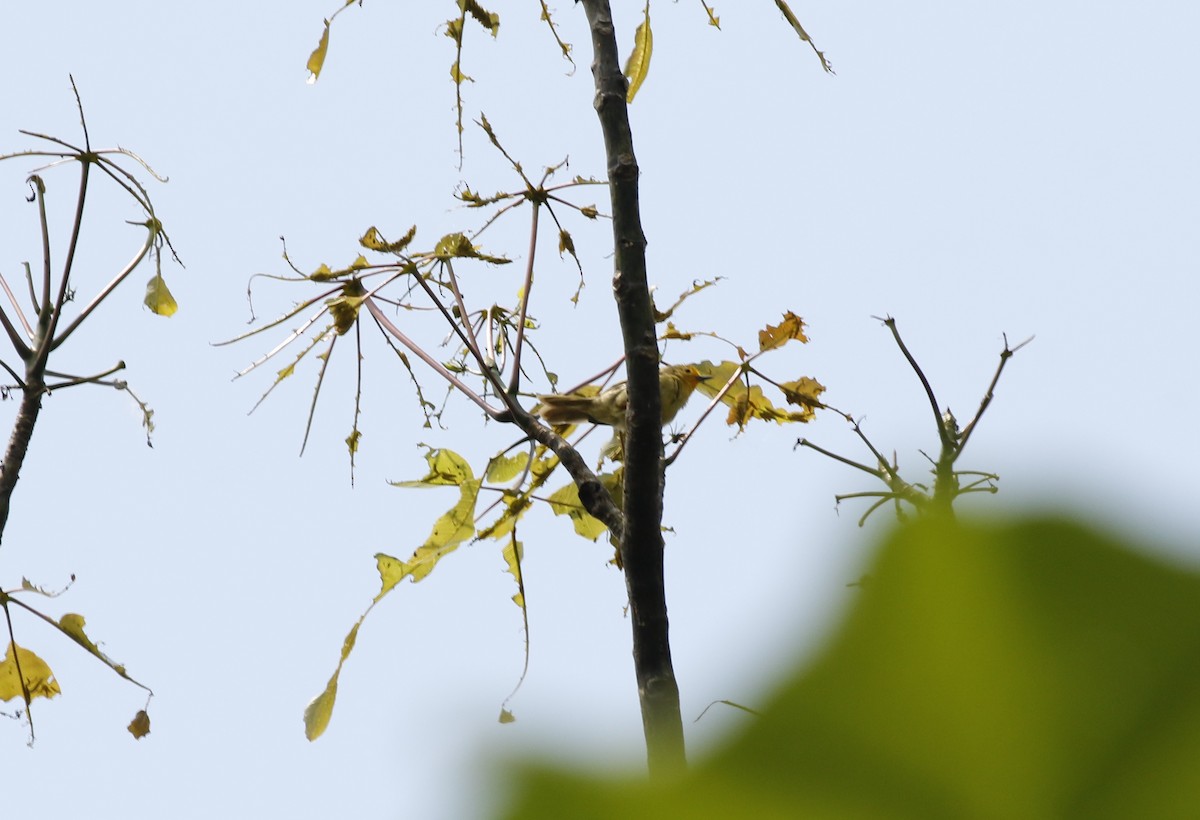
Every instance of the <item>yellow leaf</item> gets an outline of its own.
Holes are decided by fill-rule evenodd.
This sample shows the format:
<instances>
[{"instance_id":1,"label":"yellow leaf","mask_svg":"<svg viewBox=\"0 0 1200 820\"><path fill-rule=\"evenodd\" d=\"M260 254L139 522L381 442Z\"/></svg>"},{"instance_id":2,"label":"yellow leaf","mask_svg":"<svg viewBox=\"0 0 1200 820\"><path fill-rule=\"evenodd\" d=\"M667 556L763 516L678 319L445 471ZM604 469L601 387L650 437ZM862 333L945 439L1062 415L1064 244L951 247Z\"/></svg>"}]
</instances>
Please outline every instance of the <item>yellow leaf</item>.
<instances>
[{"instance_id":1,"label":"yellow leaf","mask_svg":"<svg viewBox=\"0 0 1200 820\"><path fill-rule=\"evenodd\" d=\"M607 527L601 522L589 514L584 508L578 494L578 487L572 482L555 491L547 499L554 515L568 515L571 519L576 533L585 538L594 541L607 531ZM599 477L606 486L608 486L612 476L607 474Z\"/></svg>"},{"instance_id":2,"label":"yellow leaf","mask_svg":"<svg viewBox=\"0 0 1200 820\"><path fill-rule=\"evenodd\" d=\"M61 616L58 624L62 631L94 655L104 657L94 642L85 634L84 629L86 622L84 616L76 613L68 613Z\"/></svg>"},{"instance_id":3,"label":"yellow leaf","mask_svg":"<svg viewBox=\"0 0 1200 820\"><path fill-rule=\"evenodd\" d=\"M530 492L527 490L519 494L515 493L506 493L505 498L507 503L501 514L488 526L478 531L477 538L481 540L490 538L497 540L510 534L520 519L531 506Z\"/></svg>"},{"instance_id":4,"label":"yellow leaf","mask_svg":"<svg viewBox=\"0 0 1200 820\"><path fill-rule=\"evenodd\" d=\"M523 610L525 609L523 575L521 565L523 557L523 545L513 537L509 543L502 551L502 556L506 563L508 572L513 575L518 587L518 592L512 596L513 601Z\"/></svg>"},{"instance_id":5,"label":"yellow leaf","mask_svg":"<svg viewBox=\"0 0 1200 820\"><path fill-rule=\"evenodd\" d=\"M573 257L576 253L575 246L572 238L569 232L561 228L559 235L559 252L560 256L565 252L569 252Z\"/></svg>"},{"instance_id":6,"label":"yellow leaf","mask_svg":"<svg viewBox=\"0 0 1200 820\"><path fill-rule=\"evenodd\" d=\"M410 244L416 234L416 228L414 224L405 235L395 242L389 242L383 238L376 227L372 226L364 234L359 241L362 246L374 251L384 253L398 253Z\"/></svg>"},{"instance_id":7,"label":"yellow leaf","mask_svg":"<svg viewBox=\"0 0 1200 820\"><path fill-rule=\"evenodd\" d=\"M510 711L502 708L499 719L499 723L504 724L509 724L515 722L516 719Z\"/></svg>"},{"instance_id":8,"label":"yellow leaf","mask_svg":"<svg viewBox=\"0 0 1200 820\"><path fill-rule=\"evenodd\" d=\"M306 67L309 72L307 83L312 85L316 82L323 67L327 52L329 41L330 20L324 20L324 27L318 45L311 54L307 62Z\"/></svg>"},{"instance_id":9,"label":"yellow leaf","mask_svg":"<svg viewBox=\"0 0 1200 820\"><path fill-rule=\"evenodd\" d=\"M398 584L407 574L406 563L399 559L384 553L377 553L375 556L381 581L381 590L374 600L379 600Z\"/></svg>"},{"instance_id":10,"label":"yellow leaf","mask_svg":"<svg viewBox=\"0 0 1200 820\"><path fill-rule=\"evenodd\" d=\"M627 104L632 103L648 72L653 46L653 37L650 23L649 8L649 0L647 0L644 9L644 20L635 30L634 47L626 64L624 73L628 81L627 98Z\"/></svg>"},{"instance_id":11,"label":"yellow leaf","mask_svg":"<svg viewBox=\"0 0 1200 820\"><path fill-rule=\"evenodd\" d=\"M315 282L323 282L332 279L337 275L329 268L327 264L323 263L314 273L310 274L309 279Z\"/></svg>"},{"instance_id":12,"label":"yellow leaf","mask_svg":"<svg viewBox=\"0 0 1200 820\"><path fill-rule=\"evenodd\" d=\"M483 253L460 231L443 236L434 247L433 255L439 259L464 258L477 258L495 264L506 264L512 261L502 257L491 256Z\"/></svg>"},{"instance_id":13,"label":"yellow leaf","mask_svg":"<svg viewBox=\"0 0 1200 820\"><path fill-rule=\"evenodd\" d=\"M23 698L26 688L31 699L39 697L52 698L62 692L49 666L37 654L10 641L4 660L0 662L0 700L6 701L16 698ZM21 676L18 676L18 660ZM22 688L21 677L26 685Z\"/></svg>"},{"instance_id":14,"label":"yellow leaf","mask_svg":"<svg viewBox=\"0 0 1200 820\"><path fill-rule=\"evenodd\" d=\"M313 741L322 735L327 728L331 718L336 699L339 676L343 666L355 645L357 633L365 617L365 613L345 637L338 664L325 689L306 706L304 713L305 734L308 741Z\"/></svg>"},{"instance_id":15,"label":"yellow leaf","mask_svg":"<svg viewBox=\"0 0 1200 820\"><path fill-rule=\"evenodd\" d=\"M430 448L426 456L431 470L423 480L409 482L391 482L394 486L415 487L458 486L460 490L459 502L437 520L430 535L406 562L381 553L376 556L383 586L376 600L387 594L403 577L410 577L414 583L428 576L441 558L455 550L463 542L475 535L474 519L476 502L482 481L474 478L470 466L462 457L450 450Z\"/></svg>"},{"instance_id":16,"label":"yellow leaf","mask_svg":"<svg viewBox=\"0 0 1200 820\"><path fill-rule=\"evenodd\" d=\"M666 330L663 333L660 338L665 340L668 339L689 340L693 338L694 333L680 331L672 322L668 321Z\"/></svg>"},{"instance_id":17,"label":"yellow leaf","mask_svg":"<svg viewBox=\"0 0 1200 820\"><path fill-rule=\"evenodd\" d=\"M172 316L177 310L177 303L168 288L161 274L157 274L148 281L144 303L154 314L166 317Z\"/></svg>"},{"instance_id":18,"label":"yellow leaf","mask_svg":"<svg viewBox=\"0 0 1200 820\"><path fill-rule=\"evenodd\" d=\"M459 63L457 60L451 65L450 72L453 81L460 86L463 81L474 82L473 78L460 70Z\"/></svg>"},{"instance_id":19,"label":"yellow leaf","mask_svg":"<svg viewBox=\"0 0 1200 820\"><path fill-rule=\"evenodd\" d=\"M792 403L801 405L802 410L793 412L776 407L764 394L761 386L751 385L748 389L743 379L736 380L722 397L722 401L731 408L725 423L743 428L748 421L755 418L781 424L789 422L809 422L814 416L814 411L822 406L817 397L825 388L814 380L805 377L798 380L780 385L786 398ZM724 360L716 365L704 361L698 367L706 379L696 387L700 392L713 398L735 374L741 371L741 364Z\"/></svg>"},{"instance_id":20,"label":"yellow leaf","mask_svg":"<svg viewBox=\"0 0 1200 820\"><path fill-rule=\"evenodd\" d=\"M809 410L819 409L824 406L819 397L827 389L815 380L809 377L802 377L797 380L779 384L788 403L800 405Z\"/></svg>"},{"instance_id":21,"label":"yellow leaf","mask_svg":"<svg viewBox=\"0 0 1200 820\"><path fill-rule=\"evenodd\" d=\"M474 514L480 483L479 479L462 483L459 502L439 518L425 543L416 549L405 565L405 574L411 577L413 582L418 582L428 576L441 558L450 553L475 534Z\"/></svg>"},{"instance_id":22,"label":"yellow leaf","mask_svg":"<svg viewBox=\"0 0 1200 820\"><path fill-rule=\"evenodd\" d=\"M525 470L529 462L529 452L521 452L511 456L497 455L489 462L486 473L486 480L492 483L502 483L507 482L515 478Z\"/></svg>"},{"instance_id":23,"label":"yellow leaf","mask_svg":"<svg viewBox=\"0 0 1200 820\"><path fill-rule=\"evenodd\" d=\"M359 310L365 298L366 291L362 284L357 279L353 279L344 286L340 296L327 300L326 304L333 320L335 329L339 335L344 335L353 327L357 320Z\"/></svg>"},{"instance_id":24,"label":"yellow leaf","mask_svg":"<svg viewBox=\"0 0 1200 820\"><path fill-rule=\"evenodd\" d=\"M338 670L329 681L325 690L311 701L306 707L303 715L306 739L313 742L325 732L331 719L334 705L336 700L339 666Z\"/></svg>"},{"instance_id":25,"label":"yellow leaf","mask_svg":"<svg viewBox=\"0 0 1200 820\"><path fill-rule=\"evenodd\" d=\"M427 449L425 457L430 470L424 478L413 481L388 482L393 486L406 487L458 486L474 478L473 471L465 459L454 451L444 448L431 448L426 445L421 445Z\"/></svg>"},{"instance_id":26,"label":"yellow leaf","mask_svg":"<svg viewBox=\"0 0 1200 820\"><path fill-rule=\"evenodd\" d=\"M796 340L805 343L809 341L808 337L803 333L804 325L803 319L788 310L783 316L783 320L777 325L769 325L758 333L760 352L781 347L789 341Z\"/></svg>"},{"instance_id":27,"label":"yellow leaf","mask_svg":"<svg viewBox=\"0 0 1200 820\"><path fill-rule=\"evenodd\" d=\"M460 7L472 17L481 25L491 31L493 37L497 36L500 23L498 14L486 11L476 0L460 0Z\"/></svg>"},{"instance_id":28,"label":"yellow leaf","mask_svg":"<svg viewBox=\"0 0 1200 820\"><path fill-rule=\"evenodd\" d=\"M126 729L138 740L150 733L150 720L148 714L145 710L140 710L135 716Z\"/></svg>"}]
</instances>

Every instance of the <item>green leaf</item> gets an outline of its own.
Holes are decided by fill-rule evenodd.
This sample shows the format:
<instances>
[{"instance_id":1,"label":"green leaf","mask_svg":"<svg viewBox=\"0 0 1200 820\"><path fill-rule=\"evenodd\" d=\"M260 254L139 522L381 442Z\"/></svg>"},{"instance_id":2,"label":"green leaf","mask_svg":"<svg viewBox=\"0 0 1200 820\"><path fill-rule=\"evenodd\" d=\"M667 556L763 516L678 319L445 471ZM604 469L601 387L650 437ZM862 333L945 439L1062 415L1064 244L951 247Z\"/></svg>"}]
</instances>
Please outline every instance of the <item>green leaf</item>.
<instances>
[{"instance_id":1,"label":"green leaf","mask_svg":"<svg viewBox=\"0 0 1200 820\"><path fill-rule=\"evenodd\" d=\"M989 526L930 520L891 536L826 647L774 696L761 718L747 719L748 729L675 780L596 779L542 769L521 777L516 806L506 817L530 819L561 817L565 805L576 820L745 817L882 818L1085 818L1092 819L1191 817L1200 801L1195 761L1200 758L1200 575L1164 564L1070 521L1041 519Z\"/></svg>"},{"instance_id":2,"label":"green leaf","mask_svg":"<svg viewBox=\"0 0 1200 820\"><path fill-rule=\"evenodd\" d=\"M157 274L148 281L143 304L156 315L167 317L174 315L177 311L177 304L161 274Z\"/></svg>"},{"instance_id":3,"label":"green leaf","mask_svg":"<svg viewBox=\"0 0 1200 820\"><path fill-rule=\"evenodd\" d=\"M653 37L650 23L649 6L649 0L647 0L644 9L644 18L635 31L634 46L625 66L624 73L628 81L627 96L627 104L632 103L648 72L653 48Z\"/></svg>"}]
</instances>

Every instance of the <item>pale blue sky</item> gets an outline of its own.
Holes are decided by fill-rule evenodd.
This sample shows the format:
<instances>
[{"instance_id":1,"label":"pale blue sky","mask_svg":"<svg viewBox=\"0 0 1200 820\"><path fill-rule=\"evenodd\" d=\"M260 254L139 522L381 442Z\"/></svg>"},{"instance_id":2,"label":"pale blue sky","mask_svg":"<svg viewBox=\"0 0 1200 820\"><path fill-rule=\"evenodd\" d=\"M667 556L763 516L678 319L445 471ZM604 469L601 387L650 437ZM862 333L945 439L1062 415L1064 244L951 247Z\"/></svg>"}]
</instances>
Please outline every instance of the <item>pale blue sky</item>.
<instances>
[{"instance_id":1,"label":"pale blue sky","mask_svg":"<svg viewBox=\"0 0 1200 820\"><path fill-rule=\"evenodd\" d=\"M641 738L621 580L604 545L588 545L544 512L522 523L533 655L511 727L494 721L522 666L521 622L497 546L464 547L420 585L404 585L371 615L345 672L332 727L316 745L303 739L301 709L325 684L346 631L377 590L373 553L408 555L455 496L387 487L425 472L417 442L458 447L478 464L516 437L460 404L447 413L448 432L422 430L407 378L377 341L368 347L363 450L353 491L342 441L350 427L349 359L331 375L305 458L297 459L313 371L302 373L247 419L266 379L228 380L274 341L212 348L245 328L247 276L284 270L278 236L301 267L349 261L369 224L396 235L415 222L426 240L475 223L449 196L460 179L483 192L514 185L511 175L470 127L463 171L455 169L451 43L436 29L454 4L414 13L409 4L369 3L337 19L325 75L307 87L304 63L334 2L164 4L5 3L0 31L0 152L27 147L18 127L79 138L67 73L80 85L94 146L129 146L172 180L150 191L188 270L167 270L181 312L166 322L139 307L147 268L64 350L61 365L96 370L125 358L131 385L154 406L159 427L150 451L127 398L95 388L48 398L0 552L0 584L78 582L50 611L81 611L104 648L155 690L153 735L136 743L123 730L143 697L37 623L20 622L18 638L52 663L65 695L37 705L38 744L29 751L21 725L0 722L7 812L55 817L464 817L486 805L485 762L547 748L579 758L639 761ZM944 402L968 419L992 375L1003 340L1038 339L1013 359L962 466L1001 473L1001 493L969 509L1067 508L1161 542L1194 545L1200 522L1195 496L1193 321L1200 245L1200 123L1195 110L1200 11L1180 3L793 4L838 73L829 77L767 2L717 4L724 31L708 28L699 3L654 3L655 59L633 111L652 281L671 299L695 279L728 278L688 303L677 324L743 340L790 308L808 320L813 343L766 361L782 377L818 377L831 403L865 417L868 435L915 473L936 441L923 393L875 315L892 314ZM815 642L861 569L860 505L834 510L833 494L875 488L852 470L791 447L799 434L863 459L845 425L830 417L802 431L755 425L740 440L710 423L671 473L667 496L669 593L675 660L694 753L741 718L723 712L689 723L713 699L758 703L793 655ZM482 111L529 171L571 155L571 173L604 173L581 9L563 1L557 17L580 65L572 77L538 20L537 3L502 5L499 41L468 29L466 114ZM566 303L576 278L543 236L536 312L552 368L574 383L620 354L609 290L608 225L573 225L589 282L579 309ZM0 163L0 272L12 280L38 252L22 177L33 164ZM82 292L137 242L130 208L93 212L83 248ZM520 217L484 236L485 249L524 258L526 226ZM517 287L503 272L465 294L483 305ZM299 294L261 286L254 307L264 318ZM75 180L59 174L50 195L68 204ZM625 51L640 12L631 6L619 23ZM672 358L716 358L721 349L701 346Z\"/></svg>"}]
</instances>

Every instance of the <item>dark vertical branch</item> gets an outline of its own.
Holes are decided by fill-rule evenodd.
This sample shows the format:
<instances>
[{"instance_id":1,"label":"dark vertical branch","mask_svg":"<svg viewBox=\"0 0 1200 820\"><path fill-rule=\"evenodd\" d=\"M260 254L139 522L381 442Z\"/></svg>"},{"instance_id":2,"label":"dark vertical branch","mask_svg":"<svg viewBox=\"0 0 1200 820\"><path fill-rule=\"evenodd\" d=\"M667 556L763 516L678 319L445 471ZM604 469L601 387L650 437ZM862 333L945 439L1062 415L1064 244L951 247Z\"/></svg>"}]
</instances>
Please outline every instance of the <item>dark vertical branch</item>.
<instances>
[{"instance_id":1,"label":"dark vertical branch","mask_svg":"<svg viewBox=\"0 0 1200 820\"><path fill-rule=\"evenodd\" d=\"M27 380L23 390L23 394L11 435L0 466L0 540L1 542L11 507L11 498L19 478L19 474L24 461L41 407L42 399L45 389L40 377L35 381Z\"/></svg>"},{"instance_id":2,"label":"dark vertical branch","mask_svg":"<svg viewBox=\"0 0 1200 820\"><path fill-rule=\"evenodd\" d=\"M658 384L659 358L652 305L646 277L645 240L640 221L637 167L626 103L626 81L621 71L610 5L606 0L583 0L594 51L595 106L604 136L612 207L615 250L614 293L620 320L626 357L629 392L624 501L625 529L619 546L629 595L633 637L633 651L651 775L681 769L685 756L678 688L671 661L663 570L663 542L661 532L663 481L660 396Z\"/></svg>"}]
</instances>

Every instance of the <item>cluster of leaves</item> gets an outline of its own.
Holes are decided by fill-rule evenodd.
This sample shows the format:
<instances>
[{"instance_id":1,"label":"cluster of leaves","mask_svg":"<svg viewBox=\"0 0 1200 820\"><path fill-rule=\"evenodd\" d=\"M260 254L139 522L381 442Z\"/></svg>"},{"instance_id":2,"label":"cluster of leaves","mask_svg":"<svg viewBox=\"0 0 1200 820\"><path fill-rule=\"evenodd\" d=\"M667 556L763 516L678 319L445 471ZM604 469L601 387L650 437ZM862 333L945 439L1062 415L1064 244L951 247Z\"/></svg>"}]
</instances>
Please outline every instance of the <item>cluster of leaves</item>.
<instances>
[{"instance_id":1,"label":"cluster of leaves","mask_svg":"<svg viewBox=\"0 0 1200 820\"><path fill-rule=\"evenodd\" d=\"M469 19L496 39L500 28L500 14L485 9L477 0L452 0L458 14L444 22L443 32L454 44L455 54L448 73L455 89L456 127L459 137L458 148L461 156L464 126L462 84L474 80L462 70L464 36ZM625 65L625 74L628 81L627 100L631 104L648 75L653 51L653 34L650 18L650 1L646 0L641 21L635 30L632 48ZM328 53L331 22L348 7L355 4L362 5L362 0L345 0L324 22L318 43L307 60L308 83L315 83L323 70ZM818 58L824 71L833 73L832 67L825 55L815 44L785 0L775 0L777 8L801 40L809 45ZM541 21L545 23L561 55L574 67L571 44L563 41L546 0L539 0ZM699 0L710 26L720 29L720 18L706 0Z\"/></svg>"},{"instance_id":2,"label":"cluster of leaves","mask_svg":"<svg viewBox=\"0 0 1200 820\"><path fill-rule=\"evenodd\" d=\"M281 317L220 344L232 344L276 329L300 316L302 323L273 348L237 374L240 378L258 369L297 342L301 349L276 374L260 403L315 349L320 363L301 450L307 443L318 398L338 340L353 333L357 366L353 422L346 443L351 457L351 476L362 433L359 426L362 388L362 320L365 315L400 361L415 386L427 428L440 419L441 406L428 399L408 356L417 356L447 383L447 391L459 391L493 419L508 420L507 405L518 391L523 373L521 363L527 347L539 361L543 359L528 335L538 325L527 309L534 282L534 256L530 254L516 305L467 309L457 263L499 266L511 263L507 257L483 252L478 237L504 215L531 205L531 246L536 247L542 208L548 212L556 225L560 255L569 254L576 262L583 288L582 268L575 254L573 237L560 220L558 208L572 209L591 222L601 215L594 204L579 205L565 198L570 190L604 184L591 177L577 176L562 184L550 184L553 175L565 167L565 161L545 169L539 181L532 180L502 146L486 116L477 123L520 177L522 188L484 196L464 185L455 196L471 209L493 209L479 229L442 235L430 249L413 249L418 230L414 225L397 240L389 240L373 225L357 240L363 250L386 257L386 261L371 262L361 253L349 264L335 269L324 263L305 274L284 255L295 276L260 274L254 277L317 287L317 291ZM456 343L450 358L442 361L413 339L411 330L395 317L401 313L432 312L443 319ZM499 380L499 373L507 368L512 373L507 385ZM552 384L557 378L542 367Z\"/></svg>"},{"instance_id":3,"label":"cluster of leaves","mask_svg":"<svg viewBox=\"0 0 1200 820\"><path fill-rule=\"evenodd\" d=\"M0 663L0 701L8 701L19 698L23 701L30 731L30 742L34 740L33 701L38 698L52 698L61 693L61 688L49 665L32 650L17 644L13 630L10 604L19 608L50 625L80 646L122 678L147 692L146 706L137 712L126 729L138 740L150 733L150 720L147 709L154 692L128 674L124 665L109 658L85 632L86 621L83 615L68 612L55 620L16 597L23 592L54 598L66 591L51 592L23 578L20 590L0 590L0 607L4 610L8 632L10 637L5 657Z\"/></svg>"},{"instance_id":4,"label":"cluster of leaves","mask_svg":"<svg viewBox=\"0 0 1200 820\"><path fill-rule=\"evenodd\" d=\"M1112 818L1192 816L1200 798L1193 762L1200 756L1200 642L1200 575L1147 558L1137 547L1054 518L965 526L937 516L897 531L877 556L830 645L788 681L744 731L677 780L603 779L541 767L514 777L518 798L504 816L524 820L561 817L564 805L578 818L725 818L730 816L853 818L1009 817Z\"/></svg>"},{"instance_id":5,"label":"cluster of leaves","mask_svg":"<svg viewBox=\"0 0 1200 820\"><path fill-rule=\"evenodd\" d=\"M328 726L336 699L340 672L356 643L358 631L370 611L406 577L415 583L428 577L440 560L470 541L492 540L504 544L501 554L518 588L513 598L528 625L523 577L520 566L523 547L517 536L517 524L536 502L543 502L555 516L567 516L578 536L594 541L607 532L606 526L586 511L573 480L546 494L542 490L560 465L560 459L545 445L529 442L527 451L510 454L527 441L523 440L490 458L478 475L463 456L451 449L426 447L427 475L417 480L392 482L394 486L412 488L457 487L459 494L456 503L436 521L428 538L405 560L383 552L374 555L382 588L346 635L338 663L324 690L310 703L305 712L306 736L311 740L321 735ZM769 325L759 333L759 350L752 355L734 343L742 360L700 364L701 370L714 379L714 386L706 389L713 401L689 433L675 436L676 445L667 462L672 464L690 437L715 406L723 402L730 408L726 423L742 429L751 418L779 423L811 421L824 388L809 376L790 382L767 381L781 390L787 402L801 407L797 412L780 409L764 395L762 386L751 382L751 376L762 374L753 364L760 356L793 341L808 342L801 318L788 311L779 325ZM597 476L618 506L622 495L623 467ZM558 435L577 443L591 431L566 424L555 429ZM714 283L694 284L667 312L658 314L664 323L687 297ZM679 341L713 333L683 334L673 329L668 337ZM501 708L500 721L509 723L514 717L506 707L511 693ZM588 396L601 389L596 385L587 385L573 392ZM526 628L525 661L528 667L529 645ZM494 499L480 510L480 503L486 496ZM620 565L619 552L612 561Z\"/></svg>"},{"instance_id":6,"label":"cluster of leaves","mask_svg":"<svg viewBox=\"0 0 1200 820\"><path fill-rule=\"evenodd\" d=\"M318 347L319 371L304 437L307 442L317 398L337 340L352 331L361 346L361 316L368 315L413 378L428 428L442 413L423 393L407 357L415 354L447 382L447 392L460 391L494 421L516 422L527 436L491 458L478 474L458 452L428 448L429 474L402 487L458 487L459 500L435 524L429 537L406 561L384 553L376 554L382 589L347 634L336 669L325 689L305 710L306 733L311 740L323 733L331 717L341 670L355 644L362 619L405 577L417 582L428 576L440 559L471 539L507 540L503 556L519 587L514 599L526 614L516 524L536 500L546 503L555 514L569 516L578 535L594 540L611 527L589 514L580 496L581 475L569 466L573 481L544 496L540 491L565 456L555 442L574 449L588 432L568 427L547 431L518 401L524 376L523 351L527 345L536 357L552 390L558 381L527 337L536 326L528 312L540 209L545 205L557 224L559 256L570 253L584 278L571 236L554 214L553 203L568 205L590 220L601 216L595 207L570 204L545 183L562 165L549 167L540 182L534 183L501 144L485 116L478 124L520 177L524 189L486 196L464 185L457 196L471 208L493 208L495 212L479 230L442 236L432 251L411 252L415 228L396 242L387 242L374 227L359 240L362 248L396 258L376 265L362 256L337 271L323 265L311 274L272 278L319 283L324 289L281 318L230 341L239 341L308 313L300 327L239 375L255 370L324 321L292 361L278 371L270 390L294 373L298 362ZM780 323L763 329L754 354L731 342L738 360L698 363L710 404L691 431L673 436L676 445L666 463L673 463L699 424L722 402L730 408L726 421L741 430L753 419L782 423L811 421L825 387L810 377L775 382L756 367L757 358L792 341L807 342L801 318L788 311ZM480 233L506 212L527 204L532 206L530 253L517 307L468 311L453 263L466 259L494 265L508 263L508 258L483 253L475 243ZM456 51L449 72L455 88L456 122L461 156L463 125L463 84L473 80L464 70L463 46L470 19L496 38L501 18L473 0L455 0L457 14L443 26ZM385 305L395 311L433 310L444 318L456 343L450 361L439 361L384 311ZM646 1L625 68L628 101L632 101L647 77L653 50L650 4ZM698 283L657 319L667 325L661 340L689 341L700 336L726 341L712 332L684 333L668 322L676 307L690 295L714 283ZM318 45L308 59L309 83L316 81L326 61L331 20L354 2L347 0L325 23ZM619 506L623 467L587 477ZM359 417L362 376L360 351L353 426L347 440L353 481L354 457L361 440ZM541 15L565 59L571 61L571 47L561 39L548 7L542 2ZM802 40L812 42L785 2L775 2ZM775 404L764 394L764 385L780 390L784 404ZM701 2L711 26L720 27L714 8ZM620 359L592 380L611 378L622 363ZM481 495L496 494L494 502L479 512ZM565 187L602 183L578 177ZM601 387L586 383L575 391L585 394ZM471 380L482 382L482 390L468 385ZM527 442L529 450L509 455ZM818 50L823 68L832 69ZM502 707L501 720L512 719Z\"/></svg>"}]
</instances>

